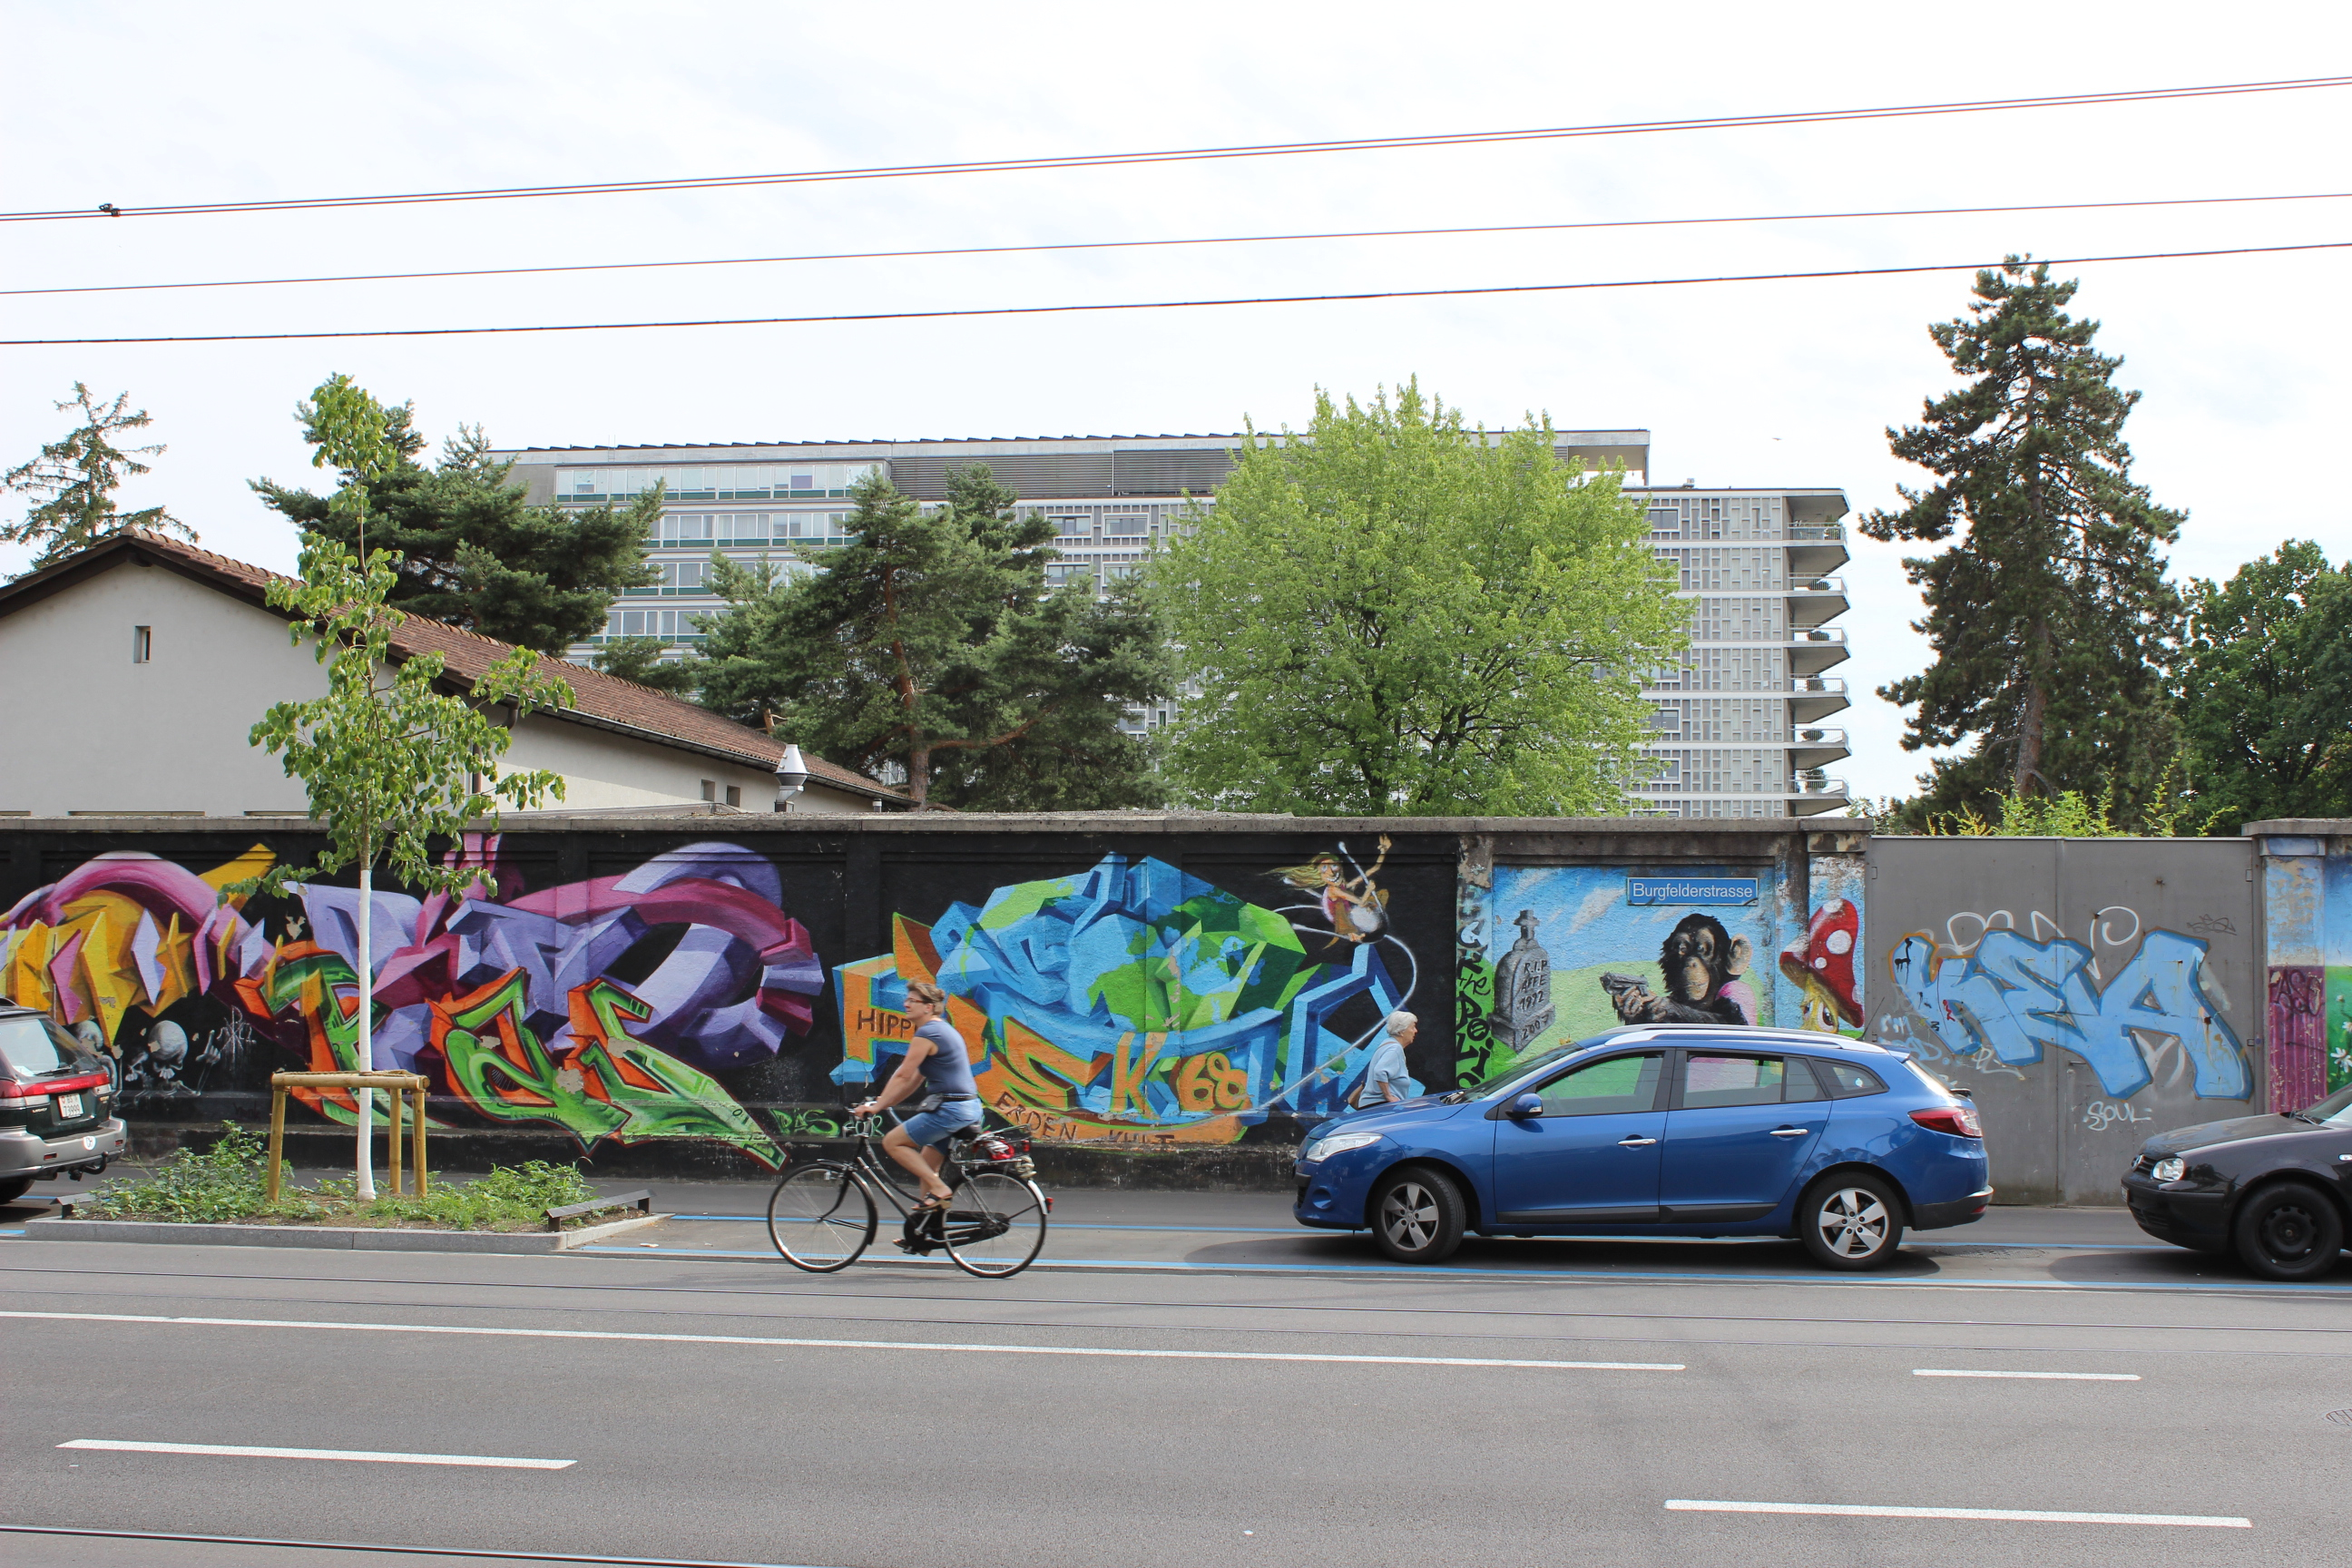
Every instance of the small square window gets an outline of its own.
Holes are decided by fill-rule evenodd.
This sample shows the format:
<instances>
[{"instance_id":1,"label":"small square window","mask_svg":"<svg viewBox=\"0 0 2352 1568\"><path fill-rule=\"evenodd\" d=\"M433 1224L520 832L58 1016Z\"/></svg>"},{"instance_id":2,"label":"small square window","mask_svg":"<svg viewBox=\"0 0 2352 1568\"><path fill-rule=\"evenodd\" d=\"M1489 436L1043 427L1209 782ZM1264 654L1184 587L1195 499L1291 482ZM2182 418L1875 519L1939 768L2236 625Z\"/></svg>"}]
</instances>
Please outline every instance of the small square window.
<instances>
[{"instance_id":1,"label":"small square window","mask_svg":"<svg viewBox=\"0 0 2352 1568\"><path fill-rule=\"evenodd\" d=\"M132 652L132 662L136 664L150 663L152 656L152 628L147 626L135 626L133 629Z\"/></svg>"},{"instance_id":2,"label":"small square window","mask_svg":"<svg viewBox=\"0 0 2352 1568\"><path fill-rule=\"evenodd\" d=\"M718 799L716 781L706 779L700 781L700 798L706 802L714 802Z\"/></svg>"},{"instance_id":3,"label":"small square window","mask_svg":"<svg viewBox=\"0 0 2352 1568\"><path fill-rule=\"evenodd\" d=\"M725 791L725 804L730 806L741 806L741 791L740 786L729 785Z\"/></svg>"}]
</instances>

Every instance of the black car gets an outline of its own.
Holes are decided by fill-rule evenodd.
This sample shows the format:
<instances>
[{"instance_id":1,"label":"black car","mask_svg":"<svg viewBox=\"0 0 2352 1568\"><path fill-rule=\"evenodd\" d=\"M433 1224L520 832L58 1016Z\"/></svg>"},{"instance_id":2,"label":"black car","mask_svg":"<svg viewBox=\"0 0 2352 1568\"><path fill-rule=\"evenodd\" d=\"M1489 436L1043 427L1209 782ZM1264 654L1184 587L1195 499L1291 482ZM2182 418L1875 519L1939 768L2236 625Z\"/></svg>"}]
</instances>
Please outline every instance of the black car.
<instances>
[{"instance_id":1,"label":"black car","mask_svg":"<svg viewBox=\"0 0 2352 1568\"><path fill-rule=\"evenodd\" d=\"M2186 1248L2236 1254L2253 1272L2276 1280L2309 1280L2336 1267L2352 1223L2352 1086L2305 1110L2201 1123L2149 1138L2122 1183L2134 1219L2150 1235Z\"/></svg>"},{"instance_id":2,"label":"black car","mask_svg":"<svg viewBox=\"0 0 2352 1568\"><path fill-rule=\"evenodd\" d=\"M121 1157L126 1142L125 1124L112 1115L113 1079L105 1064L45 1014L0 1001L0 1202L14 1202L37 1180L52 1179L62 1171L79 1176L102 1171L110 1159Z\"/></svg>"}]
</instances>

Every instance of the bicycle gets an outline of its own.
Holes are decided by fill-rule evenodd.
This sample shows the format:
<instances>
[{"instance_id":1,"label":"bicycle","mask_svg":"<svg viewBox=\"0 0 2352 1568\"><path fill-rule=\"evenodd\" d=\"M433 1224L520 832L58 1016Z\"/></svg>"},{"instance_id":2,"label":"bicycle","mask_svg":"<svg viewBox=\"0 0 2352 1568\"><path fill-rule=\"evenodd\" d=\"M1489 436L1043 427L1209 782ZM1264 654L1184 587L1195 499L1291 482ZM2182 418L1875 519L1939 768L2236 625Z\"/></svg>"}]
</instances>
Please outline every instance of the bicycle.
<instances>
[{"instance_id":1,"label":"bicycle","mask_svg":"<svg viewBox=\"0 0 2352 1568\"><path fill-rule=\"evenodd\" d=\"M946 1208L917 1214L877 1157L875 1141L882 1121L879 1114L846 1118L845 1128L857 1142L852 1156L788 1167L778 1178L768 1203L768 1234L785 1261L809 1272L834 1273L856 1261L871 1244L878 1228L877 1190L902 1216L901 1247L917 1257L941 1248L961 1270L984 1278L1007 1278L1030 1266L1044 1246L1052 1203L1036 1185L1028 1134L1014 1128L989 1133L973 1128L950 1139L950 1162L955 1171Z\"/></svg>"}]
</instances>

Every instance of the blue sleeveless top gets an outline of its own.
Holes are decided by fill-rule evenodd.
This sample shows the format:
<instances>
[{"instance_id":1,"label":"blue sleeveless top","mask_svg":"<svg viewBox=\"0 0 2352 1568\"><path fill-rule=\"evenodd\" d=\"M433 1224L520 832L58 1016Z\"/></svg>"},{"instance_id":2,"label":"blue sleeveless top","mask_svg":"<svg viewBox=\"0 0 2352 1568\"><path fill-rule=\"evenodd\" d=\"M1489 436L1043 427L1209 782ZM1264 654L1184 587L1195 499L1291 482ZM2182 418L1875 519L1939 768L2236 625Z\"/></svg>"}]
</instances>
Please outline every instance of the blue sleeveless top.
<instances>
[{"instance_id":1,"label":"blue sleeveless top","mask_svg":"<svg viewBox=\"0 0 2352 1568\"><path fill-rule=\"evenodd\" d=\"M918 1066L930 1093L959 1097L977 1097L977 1087L971 1070L968 1047L961 1034L943 1018L937 1018L917 1029L915 1038L929 1042L934 1048Z\"/></svg>"}]
</instances>

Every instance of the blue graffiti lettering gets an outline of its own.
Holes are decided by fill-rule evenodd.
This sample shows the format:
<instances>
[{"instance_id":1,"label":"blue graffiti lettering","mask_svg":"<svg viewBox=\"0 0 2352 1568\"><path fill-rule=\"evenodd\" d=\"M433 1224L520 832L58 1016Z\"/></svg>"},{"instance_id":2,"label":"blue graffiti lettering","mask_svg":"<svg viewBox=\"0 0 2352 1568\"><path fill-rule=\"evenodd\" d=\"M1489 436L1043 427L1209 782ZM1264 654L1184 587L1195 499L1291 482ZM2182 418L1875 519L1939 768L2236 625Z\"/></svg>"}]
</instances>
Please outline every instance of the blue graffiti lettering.
<instances>
[{"instance_id":1,"label":"blue graffiti lettering","mask_svg":"<svg viewBox=\"0 0 2352 1568\"><path fill-rule=\"evenodd\" d=\"M2091 972L2092 951L2069 940L2035 942L2011 931L1992 931L1966 957L1938 952L1931 937L1906 936L1890 954L1894 980L1948 1047L1963 1053L1987 1047L2004 1064L2041 1061L2047 1045L2069 1049L2092 1066L2108 1097L2124 1100L2149 1084L2152 1076L2134 1032L2176 1037L2194 1068L2194 1093L2200 1098L2244 1099L2252 1092L2251 1073L2239 1041L2205 989L2203 967L2208 943L2173 931L2151 931L2130 963L2100 988Z\"/></svg>"}]
</instances>

